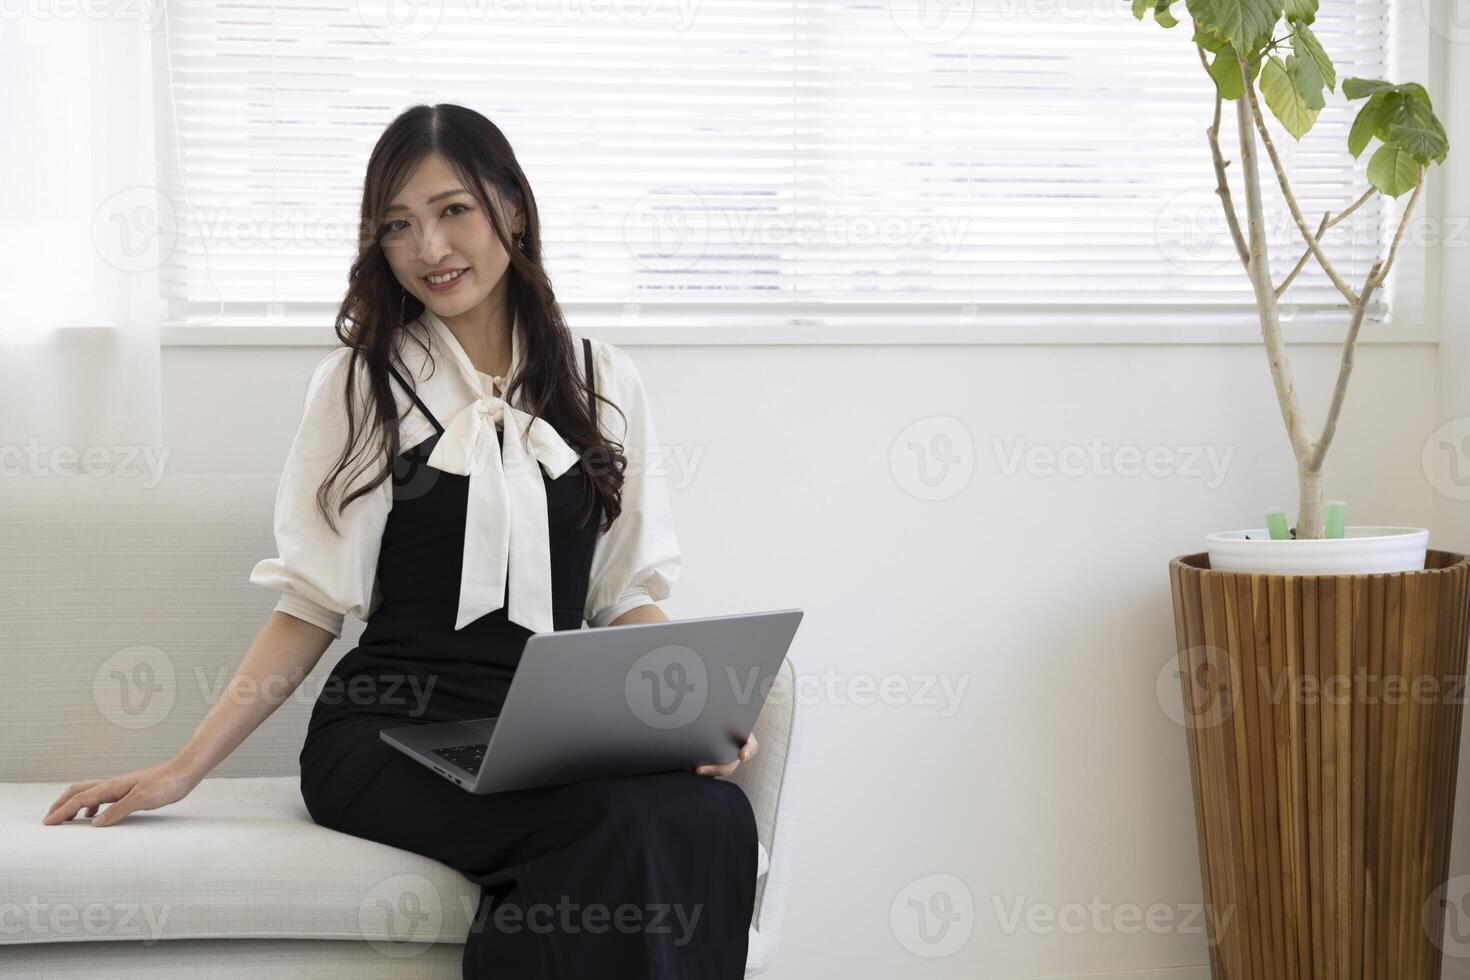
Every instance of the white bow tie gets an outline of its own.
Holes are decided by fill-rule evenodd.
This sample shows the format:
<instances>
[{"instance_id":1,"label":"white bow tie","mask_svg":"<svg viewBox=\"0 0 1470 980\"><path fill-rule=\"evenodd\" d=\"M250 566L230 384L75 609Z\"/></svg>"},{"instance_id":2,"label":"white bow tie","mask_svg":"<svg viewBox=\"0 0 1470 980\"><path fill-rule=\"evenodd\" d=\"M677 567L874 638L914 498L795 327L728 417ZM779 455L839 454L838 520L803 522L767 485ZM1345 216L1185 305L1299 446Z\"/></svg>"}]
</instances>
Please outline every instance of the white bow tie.
<instances>
[{"instance_id":1,"label":"white bow tie","mask_svg":"<svg viewBox=\"0 0 1470 980\"><path fill-rule=\"evenodd\" d=\"M491 393L471 402L451 419L426 463L443 472L470 476L464 546L456 630L502 607L509 573L508 618L535 633L554 630L550 545L545 484L540 469L543 465L552 478L558 478L581 459L544 418L535 418ZM502 448L494 433L497 423L503 426Z\"/></svg>"}]
</instances>

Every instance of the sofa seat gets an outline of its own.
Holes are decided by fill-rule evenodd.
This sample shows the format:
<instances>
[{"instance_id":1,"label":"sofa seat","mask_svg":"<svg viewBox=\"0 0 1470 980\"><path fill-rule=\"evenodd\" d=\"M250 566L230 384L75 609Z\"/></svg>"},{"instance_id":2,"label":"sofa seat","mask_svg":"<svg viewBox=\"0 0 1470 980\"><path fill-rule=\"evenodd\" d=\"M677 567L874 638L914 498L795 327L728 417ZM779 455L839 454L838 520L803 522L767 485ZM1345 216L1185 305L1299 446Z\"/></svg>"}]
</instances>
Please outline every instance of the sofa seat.
<instances>
[{"instance_id":1,"label":"sofa seat","mask_svg":"<svg viewBox=\"0 0 1470 980\"><path fill-rule=\"evenodd\" d=\"M0 893L8 899L0 915L0 965L22 944L53 944L83 941L165 943L180 940L286 940L355 941L363 954L375 949L377 962L424 953L434 944L463 944L478 903L479 887L449 867L424 856L321 827L308 816L295 777L206 778L186 799L157 810L135 812L113 828L95 828L81 815L66 824L46 827L40 819L69 783L49 782L9 783L0 794L0 837L7 857L0 869ZM748 966L764 963L768 951L752 925ZM764 877L770 865L765 847L760 844L758 874ZM438 949L433 960L451 953L457 976L459 951Z\"/></svg>"}]
</instances>

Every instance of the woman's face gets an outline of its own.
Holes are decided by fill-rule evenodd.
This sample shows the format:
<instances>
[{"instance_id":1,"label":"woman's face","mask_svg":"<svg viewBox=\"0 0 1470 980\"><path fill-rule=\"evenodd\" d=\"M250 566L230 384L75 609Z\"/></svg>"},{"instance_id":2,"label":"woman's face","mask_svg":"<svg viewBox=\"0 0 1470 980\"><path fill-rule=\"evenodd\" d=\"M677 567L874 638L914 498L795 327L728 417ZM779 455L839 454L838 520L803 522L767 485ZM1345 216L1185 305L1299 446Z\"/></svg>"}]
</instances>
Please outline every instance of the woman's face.
<instances>
[{"instance_id":1,"label":"woman's face","mask_svg":"<svg viewBox=\"0 0 1470 980\"><path fill-rule=\"evenodd\" d=\"M466 190L443 158L434 153L424 160L385 211L378 223L379 241L398 282L442 319L458 316L483 304L500 282L511 260L494 232L489 219L473 195ZM493 186L486 191L505 222L505 208ZM459 273L458 277L436 285L427 277L445 272ZM518 212L511 224L513 236L524 231Z\"/></svg>"}]
</instances>

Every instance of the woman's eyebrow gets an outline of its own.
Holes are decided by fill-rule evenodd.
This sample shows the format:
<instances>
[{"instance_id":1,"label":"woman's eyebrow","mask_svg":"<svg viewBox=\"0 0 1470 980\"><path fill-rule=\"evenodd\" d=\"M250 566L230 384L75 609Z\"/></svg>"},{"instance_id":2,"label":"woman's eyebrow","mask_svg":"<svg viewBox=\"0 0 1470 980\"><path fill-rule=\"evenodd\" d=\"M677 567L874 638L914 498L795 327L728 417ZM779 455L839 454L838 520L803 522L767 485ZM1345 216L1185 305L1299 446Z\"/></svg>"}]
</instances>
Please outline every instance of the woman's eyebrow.
<instances>
[{"instance_id":1,"label":"woman's eyebrow","mask_svg":"<svg viewBox=\"0 0 1470 980\"><path fill-rule=\"evenodd\" d=\"M443 191L429 197L426 203L431 204L440 199L462 193L467 193L466 189L460 188ZM384 209L384 213L407 210L409 206L401 204L393 204Z\"/></svg>"}]
</instances>

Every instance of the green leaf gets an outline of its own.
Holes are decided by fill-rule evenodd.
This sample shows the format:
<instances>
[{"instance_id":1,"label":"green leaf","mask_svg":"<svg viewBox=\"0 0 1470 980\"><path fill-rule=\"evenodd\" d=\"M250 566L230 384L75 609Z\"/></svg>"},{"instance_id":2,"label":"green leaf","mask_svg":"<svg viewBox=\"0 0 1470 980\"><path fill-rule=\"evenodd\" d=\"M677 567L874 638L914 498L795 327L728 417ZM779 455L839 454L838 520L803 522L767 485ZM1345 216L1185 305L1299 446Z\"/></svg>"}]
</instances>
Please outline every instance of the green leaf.
<instances>
[{"instance_id":1,"label":"green leaf","mask_svg":"<svg viewBox=\"0 0 1470 980\"><path fill-rule=\"evenodd\" d=\"M1215 34L1197 26L1193 39L1194 43L1212 53L1216 53L1229 44L1227 40Z\"/></svg>"},{"instance_id":2,"label":"green leaf","mask_svg":"<svg viewBox=\"0 0 1470 980\"><path fill-rule=\"evenodd\" d=\"M1383 93L1392 93L1403 94L1421 103L1426 107L1432 108L1432 103L1428 92L1421 84L1413 82L1393 84L1386 81L1352 78L1344 81L1343 93L1348 99L1353 100L1368 95Z\"/></svg>"},{"instance_id":3,"label":"green leaf","mask_svg":"<svg viewBox=\"0 0 1470 980\"><path fill-rule=\"evenodd\" d=\"M1434 129L1437 135L1441 138L1442 142L1441 149L1438 155L1434 158L1435 162L1442 164L1447 156L1449 146L1448 142L1447 135L1440 121L1431 114Z\"/></svg>"},{"instance_id":4,"label":"green leaf","mask_svg":"<svg viewBox=\"0 0 1470 980\"><path fill-rule=\"evenodd\" d=\"M1272 30L1282 17L1284 0L1186 0L1186 5L1197 27L1201 27L1229 41L1240 55L1247 58L1268 39Z\"/></svg>"},{"instance_id":5,"label":"green leaf","mask_svg":"<svg viewBox=\"0 0 1470 980\"><path fill-rule=\"evenodd\" d=\"M1353 100L1377 93L1394 91L1397 87L1387 81L1362 79L1354 77L1343 80L1343 94L1348 100Z\"/></svg>"},{"instance_id":6,"label":"green leaf","mask_svg":"<svg viewBox=\"0 0 1470 980\"><path fill-rule=\"evenodd\" d=\"M1297 20L1304 24L1313 24L1318 7L1318 0L1285 0L1285 15L1290 20Z\"/></svg>"},{"instance_id":7,"label":"green leaf","mask_svg":"<svg viewBox=\"0 0 1470 980\"><path fill-rule=\"evenodd\" d=\"M1348 137L1348 148L1354 158L1359 157L1375 134L1378 123L1377 115L1381 112L1382 102L1376 99L1370 99L1359 112L1354 121Z\"/></svg>"},{"instance_id":8,"label":"green leaf","mask_svg":"<svg viewBox=\"0 0 1470 980\"><path fill-rule=\"evenodd\" d=\"M1132 0L1131 5L1132 12L1136 19L1143 20L1146 13L1152 9L1155 21L1162 27L1169 28L1177 25L1178 21L1170 9L1175 0Z\"/></svg>"},{"instance_id":9,"label":"green leaf","mask_svg":"<svg viewBox=\"0 0 1470 980\"><path fill-rule=\"evenodd\" d=\"M1227 46L1218 52L1210 66L1209 72L1216 84L1218 93L1223 99L1234 100L1244 95L1244 84L1241 76L1240 61L1233 48Z\"/></svg>"},{"instance_id":10,"label":"green leaf","mask_svg":"<svg viewBox=\"0 0 1470 980\"><path fill-rule=\"evenodd\" d=\"M1447 138L1432 111L1412 96L1401 96L1402 102L1400 109L1388 123L1386 143L1396 144L1411 155L1418 163L1426 165L1432 161L1442 159L1447 152L1448 145Z\"/></svg>"},{"instance_id":11,"label":"green leaf","mask_svg":"<svg viewBox=\"0 0 1470 980\"><path fill-rule=\"evenodd\" d=\"M1392 143L1384 143L1370 159L1367 171L1368 182L1391 197L1396 197L1416 186L1419 180L1420 164L1406 151Z\"/></svg>"},{"instance_id":12,"label":"green leaf","mask_svg":"<svg viewBox=\"0 0 1470 980\"><path fill-rule=\"evenodd\" d=\"M1262 64L1260 79L1260 89L1271 111L1293 137L1298 140L1313 126L1320 110L1309 106L1294 81L1296 62L1295 56L1288 56L1284 62L1280 57L1272 56Z\"/></svg>"},{"instance_id":13,"label":"green leaf","mask_svg":"<svg viewBox=\"0 0 1470 980\"><path fill-rule=\"evenodd\" d=\"M1319 40L1304 22L1293 21L1291 25L1294 29L1292 37L1293 49L1311 77L1319 80L1331 91L1336 91L1336 74L1334 65ZM1303 68L1298 68L1299 82L1303 77ZM1320 85L1317 91L1320 95Z\"/></svg>"},{"instance_id":14,"label":"green leaf","mask_svg":"<svg viewBox=\"0 0 1470 980\"><path fill-rule=\"evenodd\" d=\"M1442 157L1447 150L1447 140L1442 137L1431 127L1418 127L1395 124L1390 127L1392 141L1406 151L1418 162L1425 165Z\"/></svg>"}]
</instances>

